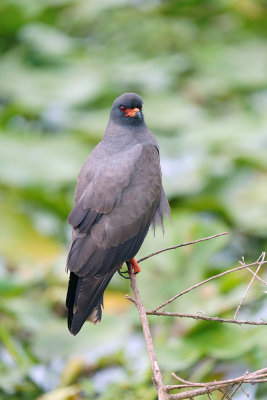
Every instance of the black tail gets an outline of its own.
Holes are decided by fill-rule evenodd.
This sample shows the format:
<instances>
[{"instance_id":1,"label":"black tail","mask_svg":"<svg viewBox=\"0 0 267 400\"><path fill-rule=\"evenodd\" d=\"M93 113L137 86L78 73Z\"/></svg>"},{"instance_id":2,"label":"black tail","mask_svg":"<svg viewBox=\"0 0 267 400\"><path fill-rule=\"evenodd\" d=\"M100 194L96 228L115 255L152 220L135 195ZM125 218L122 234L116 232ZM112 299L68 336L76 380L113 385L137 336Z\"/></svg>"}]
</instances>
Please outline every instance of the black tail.
<instances>
[{"instance_id":1,"label":"black tail","mask_svg":"<svg viewBox=\"0 0 267 400\"><path fill-rule=\"evenodd\" d=\"M79 332L84 323L88 319L94 323L100 322L102 313L103 301L103 293L117 269L111 271L111 272L98 278L87 275L79 278L74 272L70 272L69 284L67 293L66 304L68 311L68 327L70 332L75 335Z\"/></svg>"}]
</instances>

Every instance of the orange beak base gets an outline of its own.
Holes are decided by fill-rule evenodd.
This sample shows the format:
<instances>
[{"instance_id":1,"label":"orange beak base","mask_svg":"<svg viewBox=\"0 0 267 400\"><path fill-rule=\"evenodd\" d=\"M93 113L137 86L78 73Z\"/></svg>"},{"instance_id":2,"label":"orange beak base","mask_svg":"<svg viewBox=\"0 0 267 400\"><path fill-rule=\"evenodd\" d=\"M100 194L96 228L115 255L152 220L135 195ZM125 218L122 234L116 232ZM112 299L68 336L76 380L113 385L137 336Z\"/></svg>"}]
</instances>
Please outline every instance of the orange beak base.
<instances>
[{"instance_id":1,"label":"orange beak base","mask_svg":"<svg viewBox=\"0 0 267 400\"><path fill-rule=\"evenodd\" d=\"M134 117L137 111L140 111L139 108L135 107L137 108L131 109L127 108L126 111L125 116L132 117Z\"/></svg>"}]
</instances>

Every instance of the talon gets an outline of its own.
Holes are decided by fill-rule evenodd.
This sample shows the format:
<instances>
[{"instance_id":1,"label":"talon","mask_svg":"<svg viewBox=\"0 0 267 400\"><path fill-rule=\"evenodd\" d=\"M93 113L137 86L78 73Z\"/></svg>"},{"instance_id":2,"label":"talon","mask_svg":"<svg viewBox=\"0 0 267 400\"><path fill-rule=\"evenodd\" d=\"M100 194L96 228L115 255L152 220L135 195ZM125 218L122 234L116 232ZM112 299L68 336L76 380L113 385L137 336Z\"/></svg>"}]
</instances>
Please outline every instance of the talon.
<instances>
[{"instance_id":1,"label":"talon","mask_svg":"<svg viewBox=\"0 0 267 400\"><path fill-rule=\"evenodd\" d=\"M129 276L125 276L129 274L128 270L126 271L122 271L119 269L118 271L119 275L125 279L130 279L130 277Z\"/></svg>"},{"instance_id":2,"label":"talon","mask_svg":"<svg viewBox=\"0 0 267 400\"><path fill-rule=\"evenodd\" d=\"M135 275L139 273L141 270L141 269L135 259L136 258L133 258L128 261L131 263L131 264L133 271Z\"/></svg>"}]
</instances>

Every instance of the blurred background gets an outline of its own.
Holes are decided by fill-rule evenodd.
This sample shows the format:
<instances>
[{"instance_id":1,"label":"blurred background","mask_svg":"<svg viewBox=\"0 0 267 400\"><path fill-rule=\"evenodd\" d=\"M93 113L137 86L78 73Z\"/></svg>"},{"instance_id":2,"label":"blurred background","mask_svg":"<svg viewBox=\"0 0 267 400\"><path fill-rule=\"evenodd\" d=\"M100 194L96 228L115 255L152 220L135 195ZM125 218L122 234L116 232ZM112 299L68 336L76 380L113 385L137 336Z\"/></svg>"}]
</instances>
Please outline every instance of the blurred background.
<instances>
[{"instance_id":1,"label":"blurred background","mask_svg":"<svg viewBox=\"0 0 267 400\"><path fill-rule=\"evenodd\" d=\"M81 166L94 146L102 139L112 102L123 92L134 91L143 96L145 120L160 144L165 187L170 202L173 225L167 221L163 238L161 231L149 234L137 258L159 249L229 230L227 236L163 254L144 262L138 283L145 306L151 308L193 284L238 264L243 255L247 262L254 262L267 247L267 2L263 0L181 0L177 1L141 0L0 0L0 290L0 398L14 400L118 399L156 399L137 311L123 296L131 292L128 281L116 275L105 295L105 310L101 325L86 324L76 338L67 331L65 301L68 276L65 271L65 262L71 234L66 218L72 207L76 179ZM169 374L173 371L185 378L196 381L227 378L243 374L246 370L267 367L266 328L151 317L150 321L156 348L165 383L175 383ZM231 318L251 278L249 271L240 271L201 287L168 307L168 311L189 312ZM258 321L267 317L266 287L258 281L253 284L239 317ZM251 399L267 399L267 387L247 387ZM245 398L241 391L234 399Z\"/></svg>"}]
</instances>

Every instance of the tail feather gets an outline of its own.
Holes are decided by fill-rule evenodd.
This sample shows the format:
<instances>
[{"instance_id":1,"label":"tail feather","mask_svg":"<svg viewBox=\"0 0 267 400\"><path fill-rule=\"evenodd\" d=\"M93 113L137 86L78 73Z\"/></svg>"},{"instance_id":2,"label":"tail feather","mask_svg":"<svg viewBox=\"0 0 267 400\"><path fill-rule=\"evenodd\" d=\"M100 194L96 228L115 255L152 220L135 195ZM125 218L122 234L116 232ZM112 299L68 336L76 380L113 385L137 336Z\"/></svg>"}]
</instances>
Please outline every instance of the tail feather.
<instances>
[{"instance_id":1,"label":"tail feather","mask_svg":"<svg viewBox=\"0 0 267 400\"><path fill-rule=\"evenodd\" d=\"M101 322L102 314L103 302L103 296L102 294L102 298L90 314L87 319L87 321L92 322L94 324L100 323Z\"/></svg>"},{"instance_id":2,"label":"tail feather","mask_svg":"<svg viewBox=\"0 0 267 400\"><path fill-rule=\"evenodd\" d=\"M68 310L68 327L71 332L71 324L73 317L73 312L75 297L76 290L79 278L77 275L72 272L70 272L68 289L67 293L66 302L66 306Z\"/></svg>"},{"instance_id":3,"label":"tail feather","mask_svg":"<svg viewBox=\"0 0 267 400\"><path fill-rule=\"evenodd\" d=\"M101 321L103 302L103 294L112 277L117 270L117 267L107 274L99 277L95 277L88 275L79 278L75 273L71 272L70 275L69 283L66 301L66 305L68 309L68 328L73 335L76 335L80 330L86 320L96 323Z\"/></svg>"}]
</instances>

